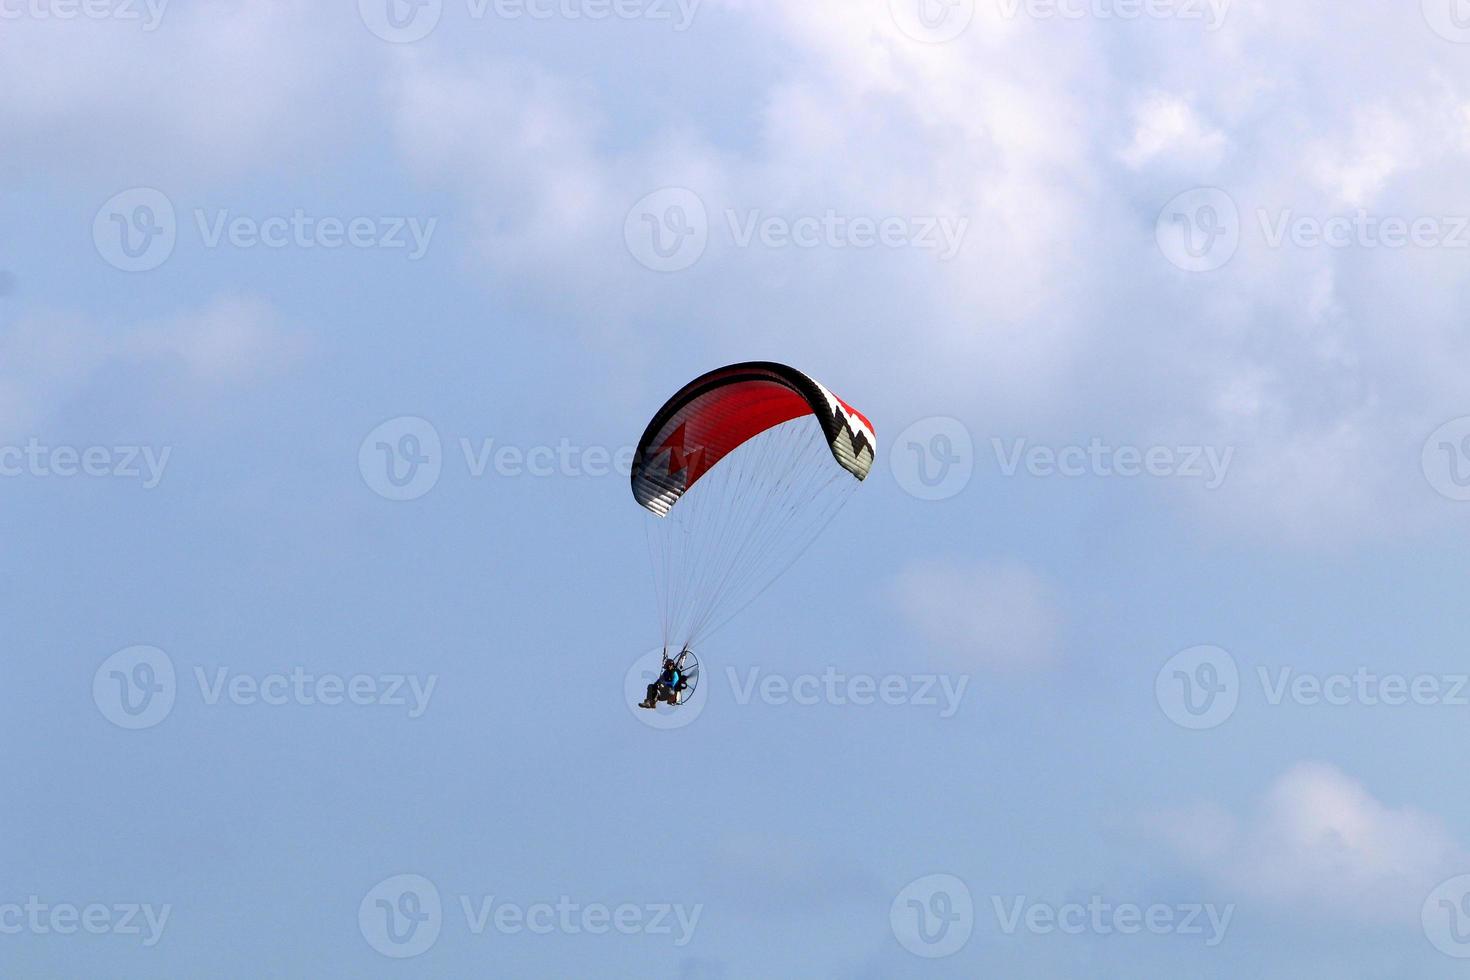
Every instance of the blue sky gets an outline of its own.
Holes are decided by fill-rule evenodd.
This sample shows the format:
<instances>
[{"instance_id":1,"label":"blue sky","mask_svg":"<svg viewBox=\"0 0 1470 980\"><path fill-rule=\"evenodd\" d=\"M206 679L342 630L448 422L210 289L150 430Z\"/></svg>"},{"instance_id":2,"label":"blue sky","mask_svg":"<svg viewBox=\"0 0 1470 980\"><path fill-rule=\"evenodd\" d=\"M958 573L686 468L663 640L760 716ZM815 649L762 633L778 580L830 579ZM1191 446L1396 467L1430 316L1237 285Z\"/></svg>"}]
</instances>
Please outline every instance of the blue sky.
<instances>
[{"instance_id":1,"label":"blue sky","mask_svg":"<svg viewBox=\"0 0 1470 980\"><path fill-rule=\"evenodd\" d=\"M0 970L5 976L1218 977L1454 977L1470 951L1470 792L1455 765L1470 709L1464 652L1470 401L1466 394L1470 35L1451 0L1408 4L826 0L294 4L179 0L166 4L0 3L0 508L3 659ZM755 358L805 369L874 420L881 450L869 480L791 573L704 646L699 700L650 724L624 693L658 636L643 520L616 465L664 399L703 370ZM374 458L378 441L424 452L419 481L397 488Z\"/></svg>"}]
</instances>

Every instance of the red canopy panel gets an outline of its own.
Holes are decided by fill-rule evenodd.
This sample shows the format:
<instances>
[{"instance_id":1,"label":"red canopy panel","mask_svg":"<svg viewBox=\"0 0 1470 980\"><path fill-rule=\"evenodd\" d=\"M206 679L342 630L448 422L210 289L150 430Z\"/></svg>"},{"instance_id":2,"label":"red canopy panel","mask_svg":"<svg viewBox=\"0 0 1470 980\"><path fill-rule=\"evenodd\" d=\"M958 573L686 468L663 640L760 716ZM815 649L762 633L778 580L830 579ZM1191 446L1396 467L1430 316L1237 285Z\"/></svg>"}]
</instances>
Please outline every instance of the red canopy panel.
<instances>
[{"instance_id":1,"label":"red canopy panel","mask_svg":"<svg viewBox=\"0 0 1470 980\"><path fill-rule=\"evenodd\" d=\"M635 455L631 486L638 503L659 516L665 516L687 489L737 447L776 425L811 414L818 417L837 463L861 481L870 471L877 444L871 422L819 383L793 368L769 362L750 362L721 368L693 381L666 403L649 425Z\"/></svg>"}]
</instances>

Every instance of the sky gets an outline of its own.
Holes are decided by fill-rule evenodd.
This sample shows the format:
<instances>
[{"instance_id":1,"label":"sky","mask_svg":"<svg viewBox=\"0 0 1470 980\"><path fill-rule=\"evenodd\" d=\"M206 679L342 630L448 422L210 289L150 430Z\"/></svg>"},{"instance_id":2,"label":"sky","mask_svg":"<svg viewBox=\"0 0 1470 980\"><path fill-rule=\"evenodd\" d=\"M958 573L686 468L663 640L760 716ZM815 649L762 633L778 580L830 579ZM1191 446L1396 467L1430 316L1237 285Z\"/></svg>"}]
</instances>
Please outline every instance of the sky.
<instances>
[{"instance_id":1,"label":"sky","mask_svg":"<svg viewBox=\"0 0 1470 980\"><path fill-rule=\"evenodd\" d=\"M1042 977L1453 978L1470 969L1470 792L1459 751L1470 723L1466 531L1470 513L1470 10L1457 0L386 0L0 0L0 620L0 785L0 976L15 977ZM797 565L700 648L700 688L678 711L632 707L660 634L643 512L629 494L626 461L651 415L687 380L747 359L791 363L872 419L879 451L869 477Z\"/></svg>"}]
</instances>

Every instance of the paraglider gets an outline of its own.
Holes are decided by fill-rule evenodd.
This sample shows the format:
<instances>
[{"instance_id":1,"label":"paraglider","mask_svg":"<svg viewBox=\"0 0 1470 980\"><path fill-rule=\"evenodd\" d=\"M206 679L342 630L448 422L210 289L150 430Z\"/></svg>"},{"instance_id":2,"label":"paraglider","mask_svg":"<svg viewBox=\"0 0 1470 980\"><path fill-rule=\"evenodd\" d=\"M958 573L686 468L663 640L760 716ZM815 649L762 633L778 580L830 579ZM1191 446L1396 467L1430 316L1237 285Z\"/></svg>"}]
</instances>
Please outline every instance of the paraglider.
<instances>
[{"instance_id":1,"label":"paraglider","mask_svg":"<svg viewBox=\"0 0 1470 980\"><path fill-rule=\"evenodd\" d=\"M699 664L692 651L684 649L675 657L669 657L666 652L662 659L662 670L657 679L648 685L645 700L638 705L642 708L653 709L660 703L677 706L686 702L693 694L698 682Z\"/></svg>"},{"instance_id":2,"label":"paraglider","mask_svg":"<svg viewBox=\"0 0 1470 980\"><path fill-rule=\"evenodd\" d=\"M650 687L644 707L684 704L698 679L698 663L692 651L696 644L754 600L813 542L869 473L876 455L876 435L869 419L811 377L793 368L772 362L748 362L717 369L687 384L654 415L636 449L631 477L633 497L650 515L647 526L663 635L663 673Z\"/></svg>"}]
</instances>

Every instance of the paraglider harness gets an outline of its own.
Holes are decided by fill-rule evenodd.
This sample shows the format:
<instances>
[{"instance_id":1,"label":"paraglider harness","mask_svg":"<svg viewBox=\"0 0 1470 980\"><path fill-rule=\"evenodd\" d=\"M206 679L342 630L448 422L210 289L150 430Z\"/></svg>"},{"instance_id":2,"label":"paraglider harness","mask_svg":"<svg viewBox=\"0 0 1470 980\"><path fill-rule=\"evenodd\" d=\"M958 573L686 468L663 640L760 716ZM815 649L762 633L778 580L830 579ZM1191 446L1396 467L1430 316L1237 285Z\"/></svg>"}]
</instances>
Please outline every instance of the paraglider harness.
<instances>
[{"instance_id":1,"label":"paraglider harness","mask_svg":"<svg viewBox=\"0 0 1470 980\"><path fill-rule=\"evenodd\" d=\"M662 672L654 682L648 685L646 699L638 706L651 710L660 702L675 706L681 704L685 693L689 687L689 673L685 668L686 661L692 656L687 647L675 658L670 658L665 651L662 664Z\"/></svg>"}]
</instances>

